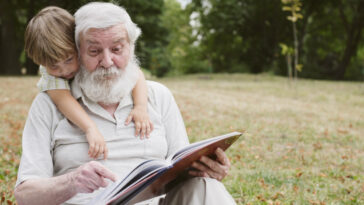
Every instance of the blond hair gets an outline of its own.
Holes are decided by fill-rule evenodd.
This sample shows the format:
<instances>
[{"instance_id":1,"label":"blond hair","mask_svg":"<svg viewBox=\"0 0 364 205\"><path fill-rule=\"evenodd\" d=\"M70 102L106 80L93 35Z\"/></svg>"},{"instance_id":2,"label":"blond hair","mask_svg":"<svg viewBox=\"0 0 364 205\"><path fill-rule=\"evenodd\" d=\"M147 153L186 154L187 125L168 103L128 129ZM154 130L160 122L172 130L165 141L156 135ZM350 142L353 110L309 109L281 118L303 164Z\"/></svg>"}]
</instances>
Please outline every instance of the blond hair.
<instances>
[{"instance_id":1,"label":"blond hair","mask_svg":"<svg viewBox=\"0 0 364 205\"><path fill-rule=\"evenodd\" d=\"M36 63L46 66L50 66L66 59L70 55L74 54L76 50L74 39L74 32L75 24L74 17L67 11L61 8L52 6L43 9L31 19L27 26L25 33L25 50L29 57Z\"/></svg>"}]
</instances>

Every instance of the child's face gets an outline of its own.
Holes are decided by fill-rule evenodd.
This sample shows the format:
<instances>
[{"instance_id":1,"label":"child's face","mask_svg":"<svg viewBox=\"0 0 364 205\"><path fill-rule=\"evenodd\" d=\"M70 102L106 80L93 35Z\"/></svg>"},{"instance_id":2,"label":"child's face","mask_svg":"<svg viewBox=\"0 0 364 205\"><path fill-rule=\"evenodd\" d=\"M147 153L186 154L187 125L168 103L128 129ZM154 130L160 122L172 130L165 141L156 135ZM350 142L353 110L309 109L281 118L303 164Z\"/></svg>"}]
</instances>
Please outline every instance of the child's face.
<instances>
[{"instance_id":1,"label":"child's face","mask_svg":"<svg viewBox=\"0 0 364 205\"><path fill-rule=\"evenodd\" d=\"M53 76L62 78L66 79L70 79L74 77L77 72L79 68L77 56L77 54L72 54L74 55L71 55L64 60L52 65L46 67L47 73Z\"/></svg>"}]
</instances>

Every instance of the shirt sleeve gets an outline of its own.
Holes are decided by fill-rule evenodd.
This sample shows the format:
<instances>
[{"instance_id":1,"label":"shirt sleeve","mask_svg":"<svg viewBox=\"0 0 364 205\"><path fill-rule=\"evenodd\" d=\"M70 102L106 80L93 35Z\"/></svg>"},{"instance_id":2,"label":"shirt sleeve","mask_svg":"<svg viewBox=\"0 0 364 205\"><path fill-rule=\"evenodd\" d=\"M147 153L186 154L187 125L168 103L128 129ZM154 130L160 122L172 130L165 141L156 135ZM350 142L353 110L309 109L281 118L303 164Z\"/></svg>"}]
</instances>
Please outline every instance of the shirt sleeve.
<instances>
[{"instance_id":1,"label":"shirt sleeve","mask_svg":"<svg viewBox=\"0 0 364 205\"><path fill-rule=\"evenodd\" d=\"M52 131L55 124L55 120L56 110L48 95L40 92L33 102L28 115L22 137L22 154L20 164L18 171L18 176L15 187L17 186L26 180L38 178L48 178L53 176L53 163L52 152L53 148L52 137Z\"/></svg>"},{"instance_id":2,"label":"shirt sleeve","mask_svg":"<svg viewBox=\"0 0 364 205\"><path fill-rule=\"evenodd\" d=\"M154 94L159 108L161 113L162 122L164 125L168 145L168 149L167 158L171 157L176 152L189 144L189 141L186 130L181 113L172 94L168 88L163 85L159 83L153 82L157 88Z\"/></svg>"},{"instance_id":3,"label":"shirt sleeve","mask_svg":"<svg viewBox=\"0 0 364 205\"><path fill-rule=\"evenodd\" d=\"M68 80L61 78L55 77L51 75L48 74L45 67L41 65L39 68L41 75L41 77L37 84L37 86L40 92L43 92L49 90L61 89L65 89L70 90L70 88Z\"/></svg>"}]
</instances>

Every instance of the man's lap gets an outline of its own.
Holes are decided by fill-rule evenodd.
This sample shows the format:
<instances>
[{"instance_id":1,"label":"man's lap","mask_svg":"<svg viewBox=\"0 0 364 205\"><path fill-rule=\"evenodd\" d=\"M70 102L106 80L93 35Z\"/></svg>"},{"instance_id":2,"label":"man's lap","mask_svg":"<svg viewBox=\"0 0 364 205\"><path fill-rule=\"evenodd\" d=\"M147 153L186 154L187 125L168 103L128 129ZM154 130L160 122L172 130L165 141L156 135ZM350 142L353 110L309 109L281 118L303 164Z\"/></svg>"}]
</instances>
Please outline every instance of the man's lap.
<instances>
[{"instance_id":1,"label":"man's lap","mask_svg":"<svg viewBox=\"0 0 364 205\"><path fill-rule=\"evenodd\" d=\"M139 205L146 204L153 205L182 204L180 205L189 204L235 204L235 203L232 197L227 191L222 183L214 179L210 178L198 177L194 177L174 187L171 191L167 193L165 197L154 198L150 200L143 202L137 204Z\"/></svg>"}]
</instances>

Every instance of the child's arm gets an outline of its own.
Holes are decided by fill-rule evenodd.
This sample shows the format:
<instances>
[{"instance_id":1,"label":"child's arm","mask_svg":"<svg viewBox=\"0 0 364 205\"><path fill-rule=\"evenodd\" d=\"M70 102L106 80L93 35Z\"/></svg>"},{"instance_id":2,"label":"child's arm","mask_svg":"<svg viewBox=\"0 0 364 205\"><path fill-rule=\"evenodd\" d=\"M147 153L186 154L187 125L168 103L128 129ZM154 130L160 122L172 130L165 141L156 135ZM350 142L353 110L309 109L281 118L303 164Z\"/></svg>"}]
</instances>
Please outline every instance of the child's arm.
<instances>
[{"instance_id":1,"label":"child's arm","mask_svg":"<svg viewBox=\"0 0 364 205\"><path fill-rule=\"evenodd\" d=\"M55 90L46 90L47 93L58 108L66 117L84 131L86 134L87 139L89 143L89 153L88 151L89 156L96 159L99 155L103 154L105 159L107 158L108 150L105 142L103 137L98 130L96 125L77 101L71 94L69 90L63 89L57 89Z\"/></svg>"},{"instance_id":2,"label":"child's arm","mask_svg":"<svg viewBox=\"0 0 364 205\"><path fill-rule=\"evenodd\" d=\"M134 120L135 126L135 135L138 137L139 133L142 140L144 136L148 138L150 133L153 129L153 125L149 118L149 116L147 110L148 98L146 82L143 72L139 69L139 78L132 92L134 107L130 114L125 122L126 126L127 125L129 124L131 120Z\"/></svg>"}]
</instances>

